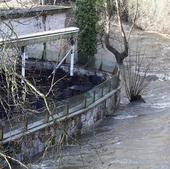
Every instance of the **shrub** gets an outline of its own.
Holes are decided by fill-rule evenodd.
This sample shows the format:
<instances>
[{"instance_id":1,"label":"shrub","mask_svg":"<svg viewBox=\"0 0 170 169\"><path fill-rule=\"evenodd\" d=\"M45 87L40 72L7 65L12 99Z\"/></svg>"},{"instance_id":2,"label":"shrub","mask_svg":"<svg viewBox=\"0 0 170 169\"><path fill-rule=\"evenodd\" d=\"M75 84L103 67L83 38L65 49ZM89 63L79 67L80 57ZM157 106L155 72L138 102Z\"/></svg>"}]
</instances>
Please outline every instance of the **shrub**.
<instances>
[{"instance_id":1,"label":"shrub","mask_svg":"<svg viewBox=\"0 0 170 169\"><path fill-rule=\"evenodd\" d=\"M124 82L125 90L128 98L130 102L139 101L143 101L144 103L144 99L142 97L143 93L145 90L145 89L149 83L147 76L151 69L151 64L152 66L153 61L146 61L146 60L141 53L136 52L134 55L130 54L129 55L128 59L126 60L125 61L123 65L121 65L122 67L122 75Z\"/></svg>"},{"instance_id":2,"label":"shrub","mask_svg":"<svg viewBox=\"0 0 170 169\"><path fill-rule=\"evenodd\" d=\"M76 3L76 23L80 30L80 31L78 39L78 63L81 64L91 66L93 66L95 62L95 56L94 56L97 52L97 25L98 19L96 9L96 0L77 0Z\"/></svg>"}]
</instances>

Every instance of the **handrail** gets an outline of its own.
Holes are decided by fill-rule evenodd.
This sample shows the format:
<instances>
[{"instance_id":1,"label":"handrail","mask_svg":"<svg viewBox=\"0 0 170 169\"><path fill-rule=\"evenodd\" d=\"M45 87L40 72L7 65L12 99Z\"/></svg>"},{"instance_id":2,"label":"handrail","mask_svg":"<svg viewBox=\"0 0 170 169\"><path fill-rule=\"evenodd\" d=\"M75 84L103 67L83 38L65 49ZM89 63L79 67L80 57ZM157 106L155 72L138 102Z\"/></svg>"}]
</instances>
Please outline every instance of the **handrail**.
<instances>
[{"instance_id":1,"label":"handrail","mask_svg":"<svg viewBox=\"0 0 170 169\"><path fill-rule=\"evenodd\" d=\"M61 66L64 61L69 55L70 54L71 54L72 49L70 49L62 59L56 67L55 67L53 72L51 73L54 74L57 69Z\"/></svg>"},{"instance_id":2,"label":"handrail","mask_svg":"<svg viewBox=\"0 0 170 169\"><path fill-rule=\"evenodd\" d=\"M111 92L119 87L119 83L116 82L117 84L113 89L112 85L114 84L112 84L115 77L118 78L117 76L112 76L112 77L108 79L102 83L95 87L85 93L71 97L71 98L61 101L65 103L66 104L61 105L56 107L56 112L53 113L51 118L49 115L48 117L46 113L38 119L29 123L29 117L28 115L26 122L27 122L24 126L22 120L22 126L7 133L3 133L4 130L2 128L2 135L0 139L2 141L5 139L9 138L27 131L31 129L32 130L35 128L40 127L52 121L76 112L86 108L93 104L100 99ZM72 106L72 104L71 100L74 100L74 106ZM96 90L100 90L101 93L97 92L96 91ZM74 99L77 98L77 104ZM0 129L0 134L1 132L1 127ZM70 101L70 102L68 101L69 99Z\"/></svg>"},{"instance_id":3,"label":"handrail","mask_svg":"<svg viewBox=\"0 0 170 169\"><path fill-rule=\"evenodd\" d=\"M56 30L52 30L40 32L33 33L31 34L23 35L16 37L11 37L7 39L0 39L0 46L4 46L3 45L7 46L11 46L11 44L16 44L18 46L25 46L34 44L41 43L49 41L54 41L60 39L61 37L63 38L67 38L69 36L77 35L79 31L79 28L75 27L68 27L59 29Z\"/></svg>"}]
</instances>

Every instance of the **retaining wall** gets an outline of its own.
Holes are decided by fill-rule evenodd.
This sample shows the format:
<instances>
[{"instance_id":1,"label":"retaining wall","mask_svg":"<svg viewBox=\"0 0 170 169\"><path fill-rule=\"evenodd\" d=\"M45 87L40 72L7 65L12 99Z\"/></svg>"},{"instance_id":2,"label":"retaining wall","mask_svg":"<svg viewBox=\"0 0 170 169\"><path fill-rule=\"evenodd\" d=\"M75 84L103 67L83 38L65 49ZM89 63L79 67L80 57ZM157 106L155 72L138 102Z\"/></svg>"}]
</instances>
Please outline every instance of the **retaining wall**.
<instances>
[{"instance_id":1,"label":"retaining wall","mask_svg":"<svg viewBox=\"0 0 170 169\"><path fill-rule=\"evenodd\" d=\"M10 39L11 36L14 37L22 35L29 34L51 30L54 30L67 27L69 26L70 18L70 11L71 13L70 7L50 7L46 7L36 8L24 10L17 10L1 12L0 15L0 30L4 30L0 32L0 38L6 39L6 38ZM61 40L56 41L32 45L27 46L26 49L26 54L31 58L36 58L41 59L44 53L44 49L46 54L44 58L47 60L51 60L56 61L60 60L66 52L69 45L66 40Z\"/></svg>"},{"instance_id":2,"label":"retaining wall","mask_svg":"<svg viewBox=\"0 0 170 169\"><path fill-rule=\"evenodd\" d=\"M58 125L57 123L51 126L55 128L52 128L48 126L33 133L25 135L22 139L18 139L10 142L5 146L10 148L10 154L17 159L22 161L24 160L28 161L30 160L36 155L43 152L46 148L48 139L51 137L53 143L49 143L50 146L54 145L58 145L62 143L64 144L67 143L71 143L71 144L76 142L75 139L76 139L82 134L84 134L90 130L91 130L91 132L95 125L103 119L108 112L113 113L117 106L118 106L119 96L119 90L105 100L103 101L86 111L86 110L82 111L82 113L78 113L71 117L65 117ZM55 136L53 138L52 135L52 130L54 129Z\"/></svg>"},{"instance_id":3,"label":"retaining wall","mask_svg":"<svg viewBox=\"0 0 170 169\"><path fill-rule=\"evenodd\" d=\"M36 119L33 119L25 125L24 122L18 122L20 127L11 129L11 131L3 134L2 142L5 150L12 156L21 161L25 160L29 162L34 156L39 154L43 152L48 145L56 145L74 143L77 138L81 135L92 130L96 124L102 120L105 116L109 114L113 114L119 106L120 98L120 94L119 75L115 74L114 76L107 74L106 81L87 92L83 94L70 98L64 102L61 102L59 106L55 110L52 116L47 116L45 115ZM82 72L87 73L95 73L87 70L82 70ZM102 75L102 73L98 72L98 75Z\"/></svg>"}]
</instances>

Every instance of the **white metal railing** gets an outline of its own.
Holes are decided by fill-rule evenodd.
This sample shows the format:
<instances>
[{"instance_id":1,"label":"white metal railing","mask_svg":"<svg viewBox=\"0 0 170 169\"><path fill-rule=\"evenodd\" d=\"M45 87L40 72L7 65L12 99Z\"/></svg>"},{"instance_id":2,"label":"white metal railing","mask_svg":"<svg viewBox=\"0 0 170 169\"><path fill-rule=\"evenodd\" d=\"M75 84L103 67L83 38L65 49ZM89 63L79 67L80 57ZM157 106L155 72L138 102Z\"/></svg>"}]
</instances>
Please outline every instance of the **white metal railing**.
<instances>
[{"instance_id":1,"label":"white metal railing","mask_svg":"<svg viewBox=\"0 0 170 169\"><path fill-rule=\"evenodd\" d=\"M24 35L19 36L17 37L13 37L6 39L0 39L0 46L6 45L10 45L10 46L14 44L18 46L25 46L40 43L46 42L53 41L60 39L66 38L73 35L78 34L79 30L79 28L75 27L66 27L68 28L63 28L55 30L46 31L40 32Z\"/></svg>"}]
</instances>

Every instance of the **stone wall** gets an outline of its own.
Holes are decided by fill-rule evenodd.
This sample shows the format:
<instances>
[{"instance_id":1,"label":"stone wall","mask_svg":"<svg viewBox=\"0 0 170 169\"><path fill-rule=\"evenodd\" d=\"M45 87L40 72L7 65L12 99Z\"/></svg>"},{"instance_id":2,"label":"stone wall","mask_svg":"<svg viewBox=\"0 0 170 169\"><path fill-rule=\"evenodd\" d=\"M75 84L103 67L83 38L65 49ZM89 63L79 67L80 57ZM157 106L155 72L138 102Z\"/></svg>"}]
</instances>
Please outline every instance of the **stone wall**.
<instances>
[{"instance_id":1,"label":"stone wall","mask_svg":"<svg viewBox=\"0 0 170 169\"><path fill-rule=\"evenodd\" d=\"M103 83L82 94L74 96L61 102L56 102L56 107L53 111L53 116L48 116L45 112L34 116L26 116L26 121L17 122L17 126L13 125L8 131L7 126L0 129L2 136L0 141L3 146L5 151L10 155L21 161L25 160L29 162L33 157L43 152L47 146L51 146L56 145L61 146L61 144L70 144L75 143L79 136L93 130L94 126L98 124L106 115L112 115L116 111L119 106L120 100L120 86L119 71L113 75L109 73L98 71L93 71L93 69L85 69L81 67L75 67L74 70L76 74L87 75L96 75L101 77L104 81ZM43 65L39 62L37 63L30 61L31 62L26 64L29 69L33 62L35 67L39 67L52 68L55 63L47 62ZM63 70L67 72L70 71L68 65L62 65Z\"/></svg>"},{"instance_id":2,"label":"stone wall","mask_svg":"<svg viewBox=\"0 0 170 169\"><path fill-rule=\"evenodd\" d=\"M75 141L80 135L85 134L93 129L95 125L97 125L105 116L109 114L113 114L119 105L120 99L120 90L118 87L109 97L102 101L97 104L96 104L86 111L82 111L81 113L76 113L71 117L67 117L62 120L59 122L54 123L52 126L48 125L42 129L26 135L19 139L15 139L14 141L10 141L4 145L4 148L8 151L10 155L19 160L24 161L30 162L31 159L35 156L42 153L44 151L48 144L51 146L65 144L73 144L77 141Z\"/></svg>"},{"instance_id":3,"label":"stone wall","mask_svg":"<svg viewBox=\"0 0 170 169\"><path fill-rule=\"evenodd\" d=\"M170 1L168 0L138 0L138 14L136 24L138 27L144 30L151 31L155 31L166 34L170 34ZM137 0L127 0L129 14L131 18L134 14L136 9Z\"/></svg>"}]
</instances>

